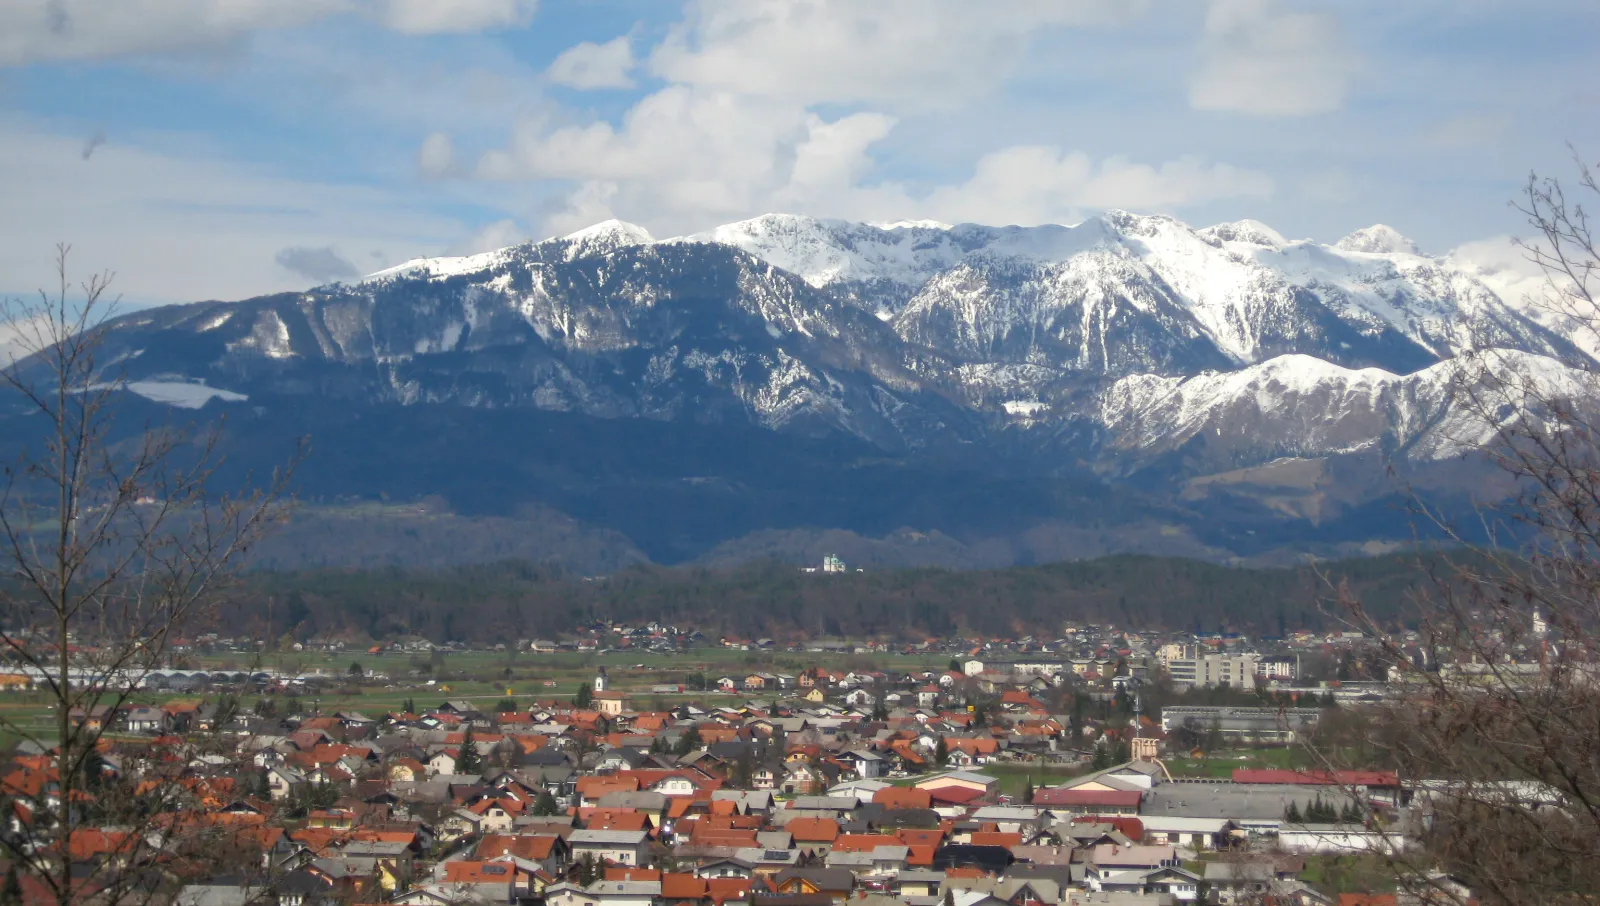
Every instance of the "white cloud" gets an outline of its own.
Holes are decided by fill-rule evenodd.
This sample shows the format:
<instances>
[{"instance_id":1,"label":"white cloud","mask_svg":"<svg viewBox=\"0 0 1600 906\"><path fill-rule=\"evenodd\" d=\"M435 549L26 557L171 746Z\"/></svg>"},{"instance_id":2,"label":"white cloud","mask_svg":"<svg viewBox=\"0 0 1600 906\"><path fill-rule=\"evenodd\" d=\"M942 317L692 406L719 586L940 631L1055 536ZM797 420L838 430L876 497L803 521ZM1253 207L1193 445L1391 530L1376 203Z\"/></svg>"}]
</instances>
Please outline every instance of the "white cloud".
<instances>
[{"instance_id":1,"label":"white cloud","mask_svg":"<svg viewBox=\"0 0 1600 906\"><path fill-rule=\"evenodd\" d=\"M448 135L437 131L427 136L418 151L418 168L425 176L440 178L451 174L455 167L455 159L453 143Z\"/></svg>"},{"instance_id":2,"label":"white cloud","mask_svg":"<svg viewBox=\"0 0 1600 906\"><path fill-rule=\"evenodd\" d=\"M1265 198L1272 193L1272 181L1263 174L1222 164L1210 164L1188 157L1156 165L1133 162L1118 156L1096 162L1083 152L1066 152L1054 147L1026 146L1010 148L983 156L971 178L963 184L938 189L923 202L918 216L949 221L967 220L995 224L1032 224L1076 220L1085 209L1126 208L1141 211L1169 211L1195 204L1235 197Z\"/></svg>"},{"instance_id":3,"label":"white cloud","mask_svg":"<svg viewBox=\"0 0 1600 906\"><path fill-rule=\"evenodd\" d=\"M1449 253L1450 260L1485 283L1505 300L1528 311L1542 307L1549 307L1549 298L1553 296L1550 275L1531 258L1529 250L1521 246L1513 237L1503 235L1463 244Z\"/></svg>"},{"instance_id":4,"label":"white cloud","mask_svg":"<svg viewBox=\"0 0 1600 906\"><path fill-rule=\"evenodd\" d=\"M1508 114L1486 113L1461 114L1439 123L1426 130L1424 138L1429 145L1447 150L1470 149L1499 142L1510 132L1514 125L1514 119Z\"/></svg>"},{"instance_id":5,"label":"white cloud","mask_svg":"<svg viewBox=\"0 0 1600 906\"><path fill-rule=\"evenodd\" d=\"M7 367L18 359L30 354L39 346L34 330L37 322L20 319L20 312L13 313L6 310L4 304L0 304L0 368Z\"/></svg>"},{"instance_id":6,"label":"white cloud","mask_svg":"<svg viewBox=\"0 0 1600 906\"><path fill-rule=\"evenodd\" d=\"M800 104L861 102L899 107L948 107L989 93L1018 69L1030 40L1051 27L1115 22L1143 14L1147 0L1014 0L990 5L962 0L806 0L767 3L744 0L699 0L650 56L650 71L666 80L710 90L786 99Z\"/></svg>"},{"instance_id":7,"label":"white cloud","mask_svg":"<svg viewBox=\"0 0 1600 906\"><path fill-rule=\"evenodd\" d=\"M580 89L624 89L634 86L630 74L635 64L629 36L624 35L604 43L582 42L566 50L555 59L547 70L547 76L552 82Z\"/></svg>"},{"instance_id":8,"label":"white cloud","mask_svg":"<svg viewBox=\"0 0 1600 906\"><path fill-rule=\"evenodd\" d=\"M357 14L404 34L459 33L524 24L535 10L535 0L46 0L15 0L0 4L0 66L14 66L42 60L98 58L191 51L224 44L254 31L299 26L334 16Z\"/></svg>"},{"instance_id":9,"label":"white cloud","mask_svg":"<svg viewBox=\"0 0 1600 906\"><path fill-rule=\"evenodd\" d=\"M391 29L406 34L466 33L524 25L532 18L537 6L537 0L388 0L381 6L381 20Z\"/></svg>"},{"instance_id":10,"label":"white cloud","mask_svg":"<svg viewBox=\"0 0 1600 906\"><path fill-rule=\"evenodd\" d=\"M866 112L849 115L830 123L815 115L807 117L805 138L796 145L787 186L779 195L791 194L798 200L815 193L856 186L869 169L871 163L867 153L870 146L887 137L895 124L894 118L883 114Z\"/></svg>"},{"instance_id":11,"label":"white cloud","mask_svg":"<svg viewBox=\"0 0 1600 906\"><path fill-rule=\"evenodd\" d=\"M526 231L512 219L503 219L486 225L476 231L468 238L447 248L443 253L452 256L472 255L496 250L521 243L528 238Z\"/></svg>"},{"instance_id":12,"label":"white cloud","mask_svg":"<svg viewBox=\"0 0 1600 906\"><path fill-rule=\"evenodd\" d=\"M1503 235L1463 244L1449 253L1448 260L1485 284L1503 300L1523 314L1571 341L1591 356L1600 358L1600 316L1570 278L1545 269L1534 260L1532 251L1513 237ZM1543 244L1536 239L1530 242L1538 249Z\"/></svg>"},{"instance_id":13,"label":"white cloud","mask_svg":"<svg viewBox=\"0 0 1600 906\"><path fill-rule=\"evenodd\" d=\"M926 218L1028 224L1078 219L1084 211L1108 207L1166 211L1224 198L1268 196L1273 182L1261 173L1186 157L1155 165L1114 157L1096 161L1086 154L1048 146L1015 146L982 156L966 181L919 191L893 181L875 180L871 147L891 133L896 119L884 113L860 112L827 119L800 106L674 85L645 98L625 115L619 127L598 123L549 129L540 121L523 122L507 148L486 154L476 170L481 178L504 180L568 179L577 184L566 209L545 223L547 233L565 233L613 216L641 223L659 235L682 233L775 209L855 219Z\"/></svg>"},{"instance_id":14,"label":"white cloud","mask_svg":"<svg viewBox=\"0 0 1600 906\"><path fill-rule=\"evenodd\" d=\"M1190 105L1198 109L1236 112L1272 116L1300 116L1334 111L1342 107L1355 65L1351 52L1343 46L1338 20L1331 14L1285 10L1278 0L1212 0L1205 23L1199 70L1193 75L1189 89Z\"/></svg>"},{"instance_id":15,"label":"white cloud","mask_svg":"<svg viewBox=\"0 0 1600 906\"><path fill-rule=\"evenodd\" d=\"M1141 12L1145 4L1094 0L1029 0L981 7L962 0L798 0L789 4L700 0L648 57L648 71L671 84L640 99L618 122L558 123L543 113L522 118L504 147L482 155L473 171L479 179L515 182L568 181L573 185L564 210L542 221L547 232L562 233L614 216L641 222L660 235L686 232L775 209L871 220L921 217L1039 223L1075 217L1086 208L1116 206L1161 210L1236 196L1261 197L1271 192L1271 181L1258 173L1186 158L1160 163L1134 163L1118 157L1097 160L1053 146L1005 148L980 158L968 180L954 184L912 187L881 178L874 153L903 116L971 102L995 91L1016 70L1029 43L1057 27L1109 22ZM607 45L579 45L550 69L552 79L599 84L598 66L586 67Z\"/></svg>"},{"instance_id":16,"label":"white cloud","mask_svg":"<svg viewBox=\"0 0 1600 906\"><path fill-rule=\"evenodd\" d=\"M359 269L330 246L316 247L293 246L282 249L273 257L279 266L292 273L310 280L317 284L323 284L335 281L353 279L361 275Z\"/></svg>"},{"instance_id":17,"label":"white cloud","mask_svg":"<svg viewBox=\"0 0 1600 906\"><path fill-rule=\"evenodd\" d=\"M649 55L646 69L670 84L638 100L617 122L562 123L543 111L521 118L504 146L481 156L472 172L479 179L514 183L569 182L565 208L538 224L549 233L564 233L612 216L640 222L661 236L686 232L775 209L862 219L933 218L1039 223L1075 217L1085 209L1111 205L1164 210L1219 198L1268 195L1272 183L1262 174L1186 158L1160 163L1134 163L1118 157L1097 160L1053 146L1007 147L982 157L964 182L910 186L882 177L874 154L903 118L971 103L996 91L1017 70L1029 45L1056 28L1108 23L1141 14L1147 4L1100 0L1028 0L981 7L962 0L798 0L788 3L693 0L685 17ZM548 70L551 80L587 87L625 79L632 54L627 37L604 45L578 45Z\"/></svg>"},{"instance_id":18,"label":"white cloud","mask_svg":"<svg viewBox=\"0 0 1600 906\"><path fill-rule=\"evenodd\" d=\"M52 246L59 240L73 243L75 269L115 271L115 291L136 302L226 299L306 287L309 279L281 267L275 256L284 249L383 249L382 256L362 255L362 266L369 270L441 249L466 231L458 221L422 212L386 191L375 188L300 181L197 153L161 153L145 149L132 134L100 148L87 162L81 155L82 136L46 132L35 122L0 119L0 197L6 198L6 216L0 219L0 294L21 294L50 283Z\"/></svg>"}]
</instances>

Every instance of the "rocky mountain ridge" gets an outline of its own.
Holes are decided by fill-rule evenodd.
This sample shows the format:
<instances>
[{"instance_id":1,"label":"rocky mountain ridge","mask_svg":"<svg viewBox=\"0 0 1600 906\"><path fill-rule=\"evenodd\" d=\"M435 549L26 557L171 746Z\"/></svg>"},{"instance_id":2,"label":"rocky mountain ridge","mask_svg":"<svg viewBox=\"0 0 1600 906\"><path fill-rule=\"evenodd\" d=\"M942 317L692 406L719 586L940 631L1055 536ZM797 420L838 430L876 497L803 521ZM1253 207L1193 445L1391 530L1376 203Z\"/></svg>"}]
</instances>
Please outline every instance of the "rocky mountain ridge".
<instances>
[{"instance_id":1,"label":"rocky mountain ridge","mask_svg":"<svg viewBox=\"0 0 1600 906\"><path fill-rule=\"evenodd\" d=\"M135 393L173 404L308 397L345 406L445 406L490 411L532 410L849 439L884 457L1115 483L1185 501L1251 486L1251 469L1283 474L1284 460L1437 463L1462 456L1488 435L1453 400L1465 355L1491 355L1553 394L1583 392L1591 358L1520 299L1499 294L1468 261L1426 255L1388 226L1367 227L1331 246L1289 239L1255 220L1194 229L1171 218L1112 211L1075 226L1001 227L915 222L875 225L772 214L690 236L656 240L640 227L611 220L574 234L467 257L414 260L355 282L231 303L209 302L137 312L110 325L107 356ZM1275 483L1273 511L1327 518L1327 505L1283 507ZM1336 468L1318 468L1311 492L1326 496ZM1369 487L1343 505L1372 499Z\"/></svg>"}]
</instances>

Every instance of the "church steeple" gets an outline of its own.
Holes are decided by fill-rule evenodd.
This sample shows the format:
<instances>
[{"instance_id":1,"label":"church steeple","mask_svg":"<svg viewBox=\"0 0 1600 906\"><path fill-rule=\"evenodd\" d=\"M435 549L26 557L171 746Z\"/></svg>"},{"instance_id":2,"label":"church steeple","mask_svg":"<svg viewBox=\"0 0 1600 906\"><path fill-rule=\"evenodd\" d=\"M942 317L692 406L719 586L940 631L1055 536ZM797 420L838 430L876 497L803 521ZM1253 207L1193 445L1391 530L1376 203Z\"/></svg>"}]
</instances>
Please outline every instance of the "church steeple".
<instances>
[{"instance_id":1,"label":"church steeple","mask_svg":"<svg viewBox=\"0 0 1600 906\"><path fill-rule=\"evenodd\" d=\"M608 691L610 687L609 678L607 677L605 667L601 666L598 671L593 683L593 691L597 693Z\"/></svg>"}]
</instances>

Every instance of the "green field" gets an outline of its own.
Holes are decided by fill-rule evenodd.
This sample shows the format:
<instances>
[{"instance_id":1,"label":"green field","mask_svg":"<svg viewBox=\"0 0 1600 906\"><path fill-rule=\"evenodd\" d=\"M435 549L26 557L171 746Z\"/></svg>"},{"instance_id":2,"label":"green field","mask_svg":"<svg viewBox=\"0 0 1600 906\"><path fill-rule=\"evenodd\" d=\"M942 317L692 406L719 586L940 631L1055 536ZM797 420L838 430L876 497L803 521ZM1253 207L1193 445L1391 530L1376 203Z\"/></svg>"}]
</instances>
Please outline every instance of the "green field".
<instances>
[{"instance_id":1,"label":"green field","mask_svg":"<svg viewBox=\"0 0 1600 906\"><path fill-rule=\"evenodd\" d=\"M1006 763L992 763L975 768L977 772L998 778L1002 793L1014 797L1022 796L1030 779L1035 788L1056 785L1085 772L1088 768L1079 766Z\"/></svg>"},{"instance_id":2,"label":"green field","mask_svg":"<svg viewBox=\"0 0 1600 906\"><path fill-rule=\"evenodd\" d=\"M1306 768L1311 766L1307 752L1299 746L1234 750L1220 750L1198 759L1185 756L1168 755L1163 762L1174 776L1219 778L1229 778L1234 770L1244 768L1254 769L1277 768Z\"/></svg>"},{"instance_id":3,"label":"green field","mask_svg":"<svg viewBox=\"0 0 1600 906\"><path fill-rule=\"evenodd\" d=\"M691 675L703 675L710 684L723 675L741 677L753 671L796 674L814 665L839 670L890 670L899 672L947 668L949 655L847 654L744 651L716 646L677 652L615 651L604 654L569 652L542 654L524 651L415 652L313 651L256 654L227 652L192 656L177 665L182 667L238 670L269 669L288 674L321 674L329 678L324 688L299 695L302 709L363 711L372 716L400 708L410 699L420 708L433 708L447 699L468 699L487 710L508 696L525 706L537 701L568 700L604 666L614 689L632 694L634 707L643 711L669 708L690 700L738 702L771 700L776 692L654 694L650 689L657 685L686 685ZM0 716L38 738L54 739L52 711L41 693L9 693L0 698ZM203 693L170 694L148 693L135 697L141 703L204 699ZM355 679L349 672L353 664L386 677ZM13 744L21 734L0 728L0 744ZM256 697L246 694L244 706L253 706Z\"/></svg>"}]
</instances>

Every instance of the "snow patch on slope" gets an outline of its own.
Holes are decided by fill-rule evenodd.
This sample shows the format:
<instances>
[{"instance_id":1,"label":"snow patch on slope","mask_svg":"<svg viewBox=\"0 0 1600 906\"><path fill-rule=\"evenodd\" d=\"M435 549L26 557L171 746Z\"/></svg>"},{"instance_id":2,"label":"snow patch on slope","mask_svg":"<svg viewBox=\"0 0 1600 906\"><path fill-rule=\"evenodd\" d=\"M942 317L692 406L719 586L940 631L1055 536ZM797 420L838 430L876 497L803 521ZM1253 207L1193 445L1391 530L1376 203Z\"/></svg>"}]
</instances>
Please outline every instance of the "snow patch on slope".
<instances>
[{"instance_id":1,"label":"snow patch on slope","mask_svg":"<svg viewBox=\"0 0 1600 906\"><path fill-rule=\"evenodd\" d=\"M180 408L191 409L201 408L212 399L218 399L224 402L244 402L249 398L244 394L208 386L203 381L144 380L127 382L121 387L151 401Z\"/></svg>"}]
</instances>

